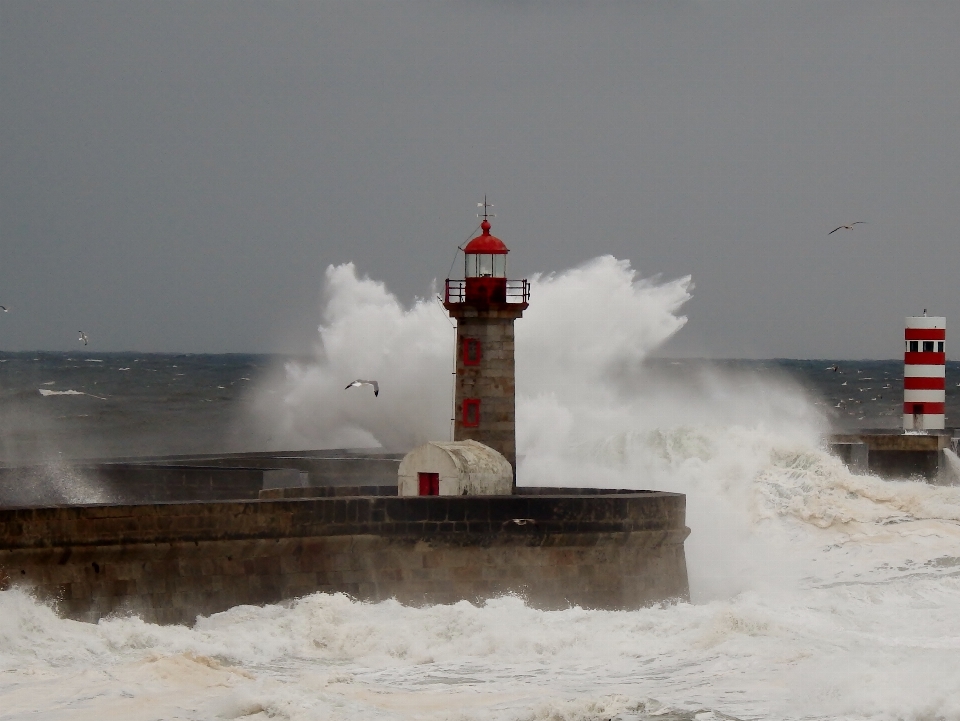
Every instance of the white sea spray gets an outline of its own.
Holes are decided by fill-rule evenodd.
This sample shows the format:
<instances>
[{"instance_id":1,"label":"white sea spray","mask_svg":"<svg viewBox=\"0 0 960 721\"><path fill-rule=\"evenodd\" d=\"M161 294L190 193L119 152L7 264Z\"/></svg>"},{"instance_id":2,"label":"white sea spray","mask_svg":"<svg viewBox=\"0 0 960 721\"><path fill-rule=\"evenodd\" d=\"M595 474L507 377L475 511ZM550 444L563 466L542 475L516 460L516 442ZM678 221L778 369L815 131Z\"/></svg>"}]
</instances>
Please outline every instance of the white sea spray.
<instances>
[{"instance_id":1,"label":"white sea spray","mask_svg":"<svg viewBox=\"0 0 960 721\"><path fill-rule=\"evenodd\" d=\"M521 483L652 488L686 493L691 534L686 545L694 601L625 612L584 610L537 611L513 597L418 608L317 593L281 606L239 607L198 621L193 627L161 627L118 616L91 626L61 619L22 590L0 591L0 703L9 718L128 719L182 718L481 719L573 721L608 719L960 719L960 489L854 475L820 446L826 423L797 386L781 378L700 368L679 379L653 371L641 362L684 325L679 311L690 295L690 280L644 280L624 262L602 257L569 272L534 278L531 308L517 324L518 426ZM423 300L406 309L380 284L358 276L352 265L330 269L317 359L289 365L281 382L262 388L257 408L284 432L317 445L352 445L359 441L399 450L448 430L450 378L453 331L435 301ZM356 376L379 379L380 398L342 390Z\"/></svg>"}]
</instances>

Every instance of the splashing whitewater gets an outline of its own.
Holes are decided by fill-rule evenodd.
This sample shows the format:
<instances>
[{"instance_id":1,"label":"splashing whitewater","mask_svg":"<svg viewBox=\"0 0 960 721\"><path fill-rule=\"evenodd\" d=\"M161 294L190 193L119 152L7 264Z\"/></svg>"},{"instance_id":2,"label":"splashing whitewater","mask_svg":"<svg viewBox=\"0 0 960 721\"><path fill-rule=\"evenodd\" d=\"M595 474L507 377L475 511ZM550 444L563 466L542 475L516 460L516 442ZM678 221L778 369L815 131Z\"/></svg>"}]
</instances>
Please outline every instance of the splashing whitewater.
<instances>
[{"instance_id":1,"label":"splashing whitewater","mask_svg":"<svg viewBox=\"0 0 960 721\"><path fill-rule=\"evenodd\" d=\"M193 628L152 626L134 618L113 618L92 626L63 620L19 590L0 592L0 703L9 718L130 719L289 718L598 721L602 719L960 719L960 489L855 476L819 445L826 423L800 389L787 380L701 368L678 380L644 366L644 360L683 327L691 280L643 280L627 262L604 256L567 272L532 278L532 305L517 327L519 480L525 484L650 487L687 493L690 536L686 544L694 602L626 612L536 611L515 598L417 608L317 593L286 605L238 608L197 621ZM448 433L450 384L453 330L435 301L419 300L407 309L380 283L359 276L350 264L329 268L317 353L312 361L287 364L281 379L260 389L255 408L288 442L317 446L369 445L401 450ZM358 376L379 379L381 396L345 393L342 386Z\"/></svg>"}]
</instances>

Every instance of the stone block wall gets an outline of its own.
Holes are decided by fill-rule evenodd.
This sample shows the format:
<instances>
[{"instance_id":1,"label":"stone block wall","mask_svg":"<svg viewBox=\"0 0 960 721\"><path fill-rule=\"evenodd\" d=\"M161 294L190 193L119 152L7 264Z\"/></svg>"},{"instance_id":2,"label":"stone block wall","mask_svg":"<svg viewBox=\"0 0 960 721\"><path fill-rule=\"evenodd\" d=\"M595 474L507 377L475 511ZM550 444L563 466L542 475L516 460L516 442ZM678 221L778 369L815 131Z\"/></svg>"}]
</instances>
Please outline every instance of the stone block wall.
<instances>
[{"instance_id":1,"label":"stone block wall","mask_svg":"<svg viewBox=\"0 0 960 721\"><path fill-rule=\"evenodd\" d=\"M476 440L500 452L516 470L514 322L521 311L488 310L470 314L457 315L457 350L454 431L454 440ZM474 428L463 424L463 401L469 397L481 400L479 425ZM463 343L466 338L477 339L481 345L481 361L476 365L466 365L463 356Z\"/></svg>"},{"instance_id":2,"label":"stone block wall","mask_svg":"<svg viewBox=\"0 0 960 721\"><path fill-rule=\"evenodd\" d=\"M589 495L486 497L332 497L220 503L176 503L133 506L90 506L0 510L0 586L23 585L56 603L62 615L91 622L111 613L134 613L152 622L191 623L198 614L211 614L239 604L273 603L315 592L344 592L360 599L396 598L407 603L446 603L518 592L536 607L634 608L657 601L687 598L688 591L683 542L689 531L684 525L685 501L683 495L659 493L596 494Z\"/></svg>"}]
</instances>

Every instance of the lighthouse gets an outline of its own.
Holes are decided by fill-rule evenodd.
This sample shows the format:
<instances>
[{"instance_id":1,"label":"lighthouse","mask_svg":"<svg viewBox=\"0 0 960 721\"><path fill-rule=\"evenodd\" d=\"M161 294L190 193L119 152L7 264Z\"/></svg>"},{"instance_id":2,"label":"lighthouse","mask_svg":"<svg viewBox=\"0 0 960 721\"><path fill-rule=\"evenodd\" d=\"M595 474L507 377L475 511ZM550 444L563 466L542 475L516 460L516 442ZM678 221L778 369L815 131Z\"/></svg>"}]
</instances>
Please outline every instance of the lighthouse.
<instances>
[{"instance_id":1,"label":"lighthouse","mask_svg":"<svg viewBox=\"0 0 960 721\"><path fill-rule=\"evenodd\" d=\"M945 318L928 316L924 312L923 316L905 318L904 386L903 430L923 431L945 429Z\"/></svg>"},{"instance_id":2,"label":"lighthouse","mask_svg":"<svg viewBox=\"0 0 960 721\"><path fill-rule=\"evenodd\" d=\"M444 307L457 322L456 337L456 373L454 419L454 441L475 440L501 453L513 467L515 487L516 465L514 324L529 304L529 283L525 280L508 280L506 269L508 249L504 242L490 233L491 226L485 202L480 234L463 248L465 261L464 280L446 280Z\"/></svg>"}]
</instances>

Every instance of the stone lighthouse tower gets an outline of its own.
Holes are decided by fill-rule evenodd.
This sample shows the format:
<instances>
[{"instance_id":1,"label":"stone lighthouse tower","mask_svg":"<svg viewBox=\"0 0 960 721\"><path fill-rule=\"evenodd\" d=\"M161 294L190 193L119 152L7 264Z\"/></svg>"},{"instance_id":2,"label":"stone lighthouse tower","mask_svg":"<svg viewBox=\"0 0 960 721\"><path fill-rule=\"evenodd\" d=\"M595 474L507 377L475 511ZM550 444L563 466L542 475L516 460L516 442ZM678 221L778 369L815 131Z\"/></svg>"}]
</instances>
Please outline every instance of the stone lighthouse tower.
<instances>
[{"instance_id":1,"label":"stone lighthouse tower","mask_svg":"<svg viewBox=\"0 0 960 721\"><path fill-rule=\"evenodd\" d=\"M508 280L506 274L507 246L498 238L490 234L491 227L485 202L480 235L474 238L464 247L465 271L463 280L446 280L444 307L457 322L456 379L454 421L454 441L474 439L500 452L510 463L516 473L514 325L528 306L530 286L526 280Z\"/></svg>"}]
</instances>

